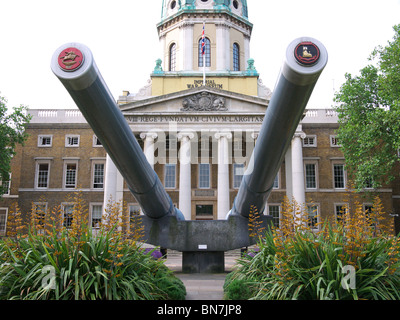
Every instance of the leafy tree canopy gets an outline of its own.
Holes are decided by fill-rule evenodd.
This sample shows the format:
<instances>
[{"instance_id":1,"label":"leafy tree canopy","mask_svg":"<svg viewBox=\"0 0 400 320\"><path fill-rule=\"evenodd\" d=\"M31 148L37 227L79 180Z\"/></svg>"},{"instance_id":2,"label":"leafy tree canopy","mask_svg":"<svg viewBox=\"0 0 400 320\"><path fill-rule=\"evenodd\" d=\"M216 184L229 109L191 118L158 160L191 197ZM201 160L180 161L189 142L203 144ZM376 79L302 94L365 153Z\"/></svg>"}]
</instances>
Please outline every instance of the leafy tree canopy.
<instances>
[{"instance_id":1,"label":"leafy tree canopy","mask_svg":"<svg viewBox=\"0 0 400 320\"><path fill-rule=\"evenodd\" d=\"M357 189L361 190L367 186L378 187L385 183L389 183L399 173L394 170L396 165L400 160L399 156L400 142L400 24L393 28L395 32L394 38L384 47L380 46L373 51L369 59L372 63L360 71L360 75L354 76L346 74L346 81L335 96L335 100L338 104L337 110L340 124L338 135L346 161L346 168Z\"/></svg>"},{"instance_id":2,"label":"leafy tree canopy","mask_svg":"<svg viewBox=\"0 0 400 320\"><path fill-rule=\"evenodd\" d=\"M26 125L30 122L31 116L26 112L27 108L24 106L17 107L10 111L7 107L7 101L4 97L0 96L0 182L0 196L4 194L7 191L8 183L3 183L9 180L11 169L10 163L13 156L15 155L15 151L17 144L23 144L27 137L25 130Z\"/></svg>"}]
</instances>

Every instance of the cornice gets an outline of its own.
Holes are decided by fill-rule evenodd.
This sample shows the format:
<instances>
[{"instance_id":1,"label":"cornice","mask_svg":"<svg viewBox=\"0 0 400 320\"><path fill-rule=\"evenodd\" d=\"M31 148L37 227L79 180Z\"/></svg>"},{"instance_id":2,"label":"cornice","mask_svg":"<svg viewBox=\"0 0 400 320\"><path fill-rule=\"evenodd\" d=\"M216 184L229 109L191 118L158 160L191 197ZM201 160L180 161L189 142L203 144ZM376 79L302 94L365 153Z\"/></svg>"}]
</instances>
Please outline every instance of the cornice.
<instances>
[{"instance_id":1,"label":"cornice","mask_svg":"<svg viewBox=\"0 0 400 320\"><path fill-rule=\"evenodd\" d=\"M189 11L191 12L180 11L168 18L164 20L157 24L157 29L160 37L167 30L179 27L179 22L188 19L193 19L188 23L198 23L199 18L203 20L207 19L206 23L214 22L215 23L227 21L232 23L233 25L241 28L245 30L250 34L251 34L253 28L253 24L246 20L232 13L227 10L216 10L218 11L203 10ZM221 18L225 18L226 19L221 21Z\"/></svg>"},{"instance_id":2,"label":"cornice","mask_svg":"<svg viewBox=\"0 0 400 320\"><path fill-rule=\"evenodd\" d=\"M151 97L149 99L141 100L130 102L126 104L121 105L120 108L123 113L128 112L130 109L135 108L142 107L162 102L178 99L184 99L188 97L192 96L198 93L207 92L228 99L234 99L239 100L266 107L268 106L269 100L253 96L246 95L223 90L214 88L204 87L198 87L200 88L195 88L181 91L159 96Z\"/></svg>"}]
</instances>

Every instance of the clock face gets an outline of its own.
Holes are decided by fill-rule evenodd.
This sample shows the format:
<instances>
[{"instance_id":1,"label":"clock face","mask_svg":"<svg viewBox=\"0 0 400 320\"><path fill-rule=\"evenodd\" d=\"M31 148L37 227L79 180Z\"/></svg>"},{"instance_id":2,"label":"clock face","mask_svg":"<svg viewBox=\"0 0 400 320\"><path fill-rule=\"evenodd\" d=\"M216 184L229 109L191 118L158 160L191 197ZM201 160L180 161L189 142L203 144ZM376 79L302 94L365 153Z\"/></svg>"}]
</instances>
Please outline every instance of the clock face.
<instances>
[{"instance_id":1,"label":"clock face","mask_svg":"<svg viewBox=\"0 0 400 320\"><path fill-rule=\"evenodd\" d=\"M311 42L301 42L295 49L295 50L294 54L297 62L302 65L305 66L311 66L318 62L318 61L320 57L320 51L318 47L318 46Z\"/></svg>"},{"instance_id":2,"label":"clock face","mask_svg":"<svg viewBox=\"0 0 400 320\"><path fill-rule=\"evenodd\" d=\"M79 49L72 47L64 49L59 55L58 62L58 63L60 67L62 70L71 72L76 70L80 68L83 63L84 59L84 57L82 53Z\"/></svg>"}]
</instances>

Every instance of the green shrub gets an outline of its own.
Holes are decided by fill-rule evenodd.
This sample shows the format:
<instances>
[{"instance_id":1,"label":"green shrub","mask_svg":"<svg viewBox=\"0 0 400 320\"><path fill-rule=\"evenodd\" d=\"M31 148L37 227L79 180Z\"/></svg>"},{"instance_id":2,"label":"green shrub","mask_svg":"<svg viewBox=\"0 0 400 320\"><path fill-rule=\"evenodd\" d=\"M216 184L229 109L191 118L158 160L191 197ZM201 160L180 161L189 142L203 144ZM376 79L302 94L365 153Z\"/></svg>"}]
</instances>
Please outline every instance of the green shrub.
<instances>
[{"instance_id":1,"label":"green shrub","mask_svg":"<svg viewBox=\"0 0 400 320\"><path fill-rule=\"evenodd\" d=\"M344 283L348 283L344 267L352 265L346 265L339 256L344 247L338 243L334 244L330 239L322 236L316 238L312 235L300 234L285 243L283 247L276 246L270 247L275 234L269 232L259 244L261 250L255 257L245 256L239 260L237 268L230 277L240 279L239 286L235 280L229 281L225 287L226 296L230 299L238 299L230 292L237 292L246 287L243 283L247 283L254 287L249 298L258 299L275 300L279 299L288 300L296 299L301 300L338 300L353 299L396 300L400 299L400 275L398 260L391 266L391 253L395 253L394 246L398 247L399 239L378 239L371 241L365 249L365 256L359 257L355 269L355 288L346 288Z\"/></svg>"},{"instance_id":2,"label":"green shrub","mask_svg":"<svg viewBox=\"0 0 400 320\"><path fill-rule=\"evenodd\" d=\"M2 238L0 238L0 265L2 265L5 261L5 246L3 242Z\"/></svg>"},{"instance_id":3,"label":"green shrub","mask_svg":"<svg viewBox=\"0 0 400 320\"><path fill-rule=\"evenodd\" d=\"M228 300L247 300L252 297L251 296L252 290L251 292L250 285L252 285L245 280L243 279L232 279L228 282L230 283L225 286L226 289L225 294L225 298Z\"/></svg>"},{"instance_id":4,"label":"green shrub","mask_svg":"<svg viewBox=\"0 0 400 320\"><path fill-rule=\"evenodd\" d=\"M184 299L186 294L183 284L165 265L162 259L157 260L152 257L151 252L147 252L133 239L128 237L117 224L104 226L97 230L97 234L85 223L78 223L80 219L76 211L71 229L60 228L59 224L52 225L46 224L33 225L28 234L19 234L12 238L6 238L0 241L0 299L52 300L147 300Z\"/></svg>"},{"instance_id":5,"label":"green shrub","mask_svg":"<svg viewBox=\"0 0 400 320\"><path fill-rule=\"evenodd\" d=\"M156 283L157 287L168 295L169 299L174 300L185 300L186 294L186 289L182 281L178 278L172 275L166 277L164 273L162 273L159 277L159 279L157 276Z\"/></svg>"},{"instance_id":6,"label":"green shrub","mask_svg":"<svg viewBox=\"0 0 400 320\"><path fill-rule=\"evenodd\" d=\"M124 242L117 238L111 238L114 234L110 233L94 237L90 233L82 235L79 245L73 243L71 238L45 237L37 235L29 235L29 237L18 242L18 248L10 243L6 249L7 256L7 263L3 265L0 271L0 299L68 299L127 299L125 300L184 299L184 295L179 281L165 265L163 261L153 259L149 253L145 254L141 247L129 242ZM50 281L49 270L53 270L55 278L54 288L45 288Z\"/></svg>"},{"instance_id":7,"label":"green shrub","mask_svg":"<svg viewBox=\"0 0 400 320\"><path fill-rule=\"evenodd\" d=\"M225 287L226 296L230 298L231 292L239 292L239 288L234 278L247 283L251 289L251 299L281 300L351 300L355 299L382 300L400 300L400 238L384 232L378 228L379 223L372 223L372 213L368 218L361 205L357 205L354 213L346 212L342 225L334 223L325 222L318 233L308 229L308 225L303 223L287 223L279 229L269 230L259 242L259 253L253 257L246 255L239 259L236 268L227 280Z\"/></svg>"}]
</instances>

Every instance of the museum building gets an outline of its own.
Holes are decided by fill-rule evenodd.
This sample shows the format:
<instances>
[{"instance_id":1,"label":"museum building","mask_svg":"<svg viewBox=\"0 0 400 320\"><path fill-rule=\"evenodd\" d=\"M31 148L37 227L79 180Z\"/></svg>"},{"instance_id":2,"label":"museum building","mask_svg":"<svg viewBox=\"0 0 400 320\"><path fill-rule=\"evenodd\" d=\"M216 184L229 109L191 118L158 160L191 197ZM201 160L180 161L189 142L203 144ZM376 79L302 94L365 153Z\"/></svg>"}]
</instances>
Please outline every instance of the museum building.
<instances>
[{"instance_id":1,"label":"museum building","mask_svg":"<svg viewBox=\"0 0 400 320\"><path fill-rule=\"evenodd\" d=\"M163 0L161 22L156 25L163 50L162 59L158 59L147 83L136 95L126 91L118 98L118 104L149 162L156 172L175 205L184 215L186 220L223 220L230 210L253 151L272 92L262 82L250 53L250 42L253 25L249 22L247 0ZM8 213L13 203L18 202L22 212L29 212L33 204L47 212L60 204L66 219L73 208L67 196L79 189L88 205L89 221L96 228L109 200L126 202L132 215L140 213L140 209L121 175L78 109L62 110L32 109L28 111L33 117L27 128L29 137L24 146L19 146L12 162L12 172L8 190L0 203L0 235L6 235ZM306 109L275 180L264 214L273 216L275 225L279 225L281 205L285 195L308 208L310 224L318 228L316 223L327 216L339 220L348 200L349 187L344 158L336 138L338 119L334 109ZM400 211L400 184L398 179L391 184L376 190L367 186L360 198L366 211L372 208L372 195L380 195L389 221Z\"/></svg>"}]
</instances>

